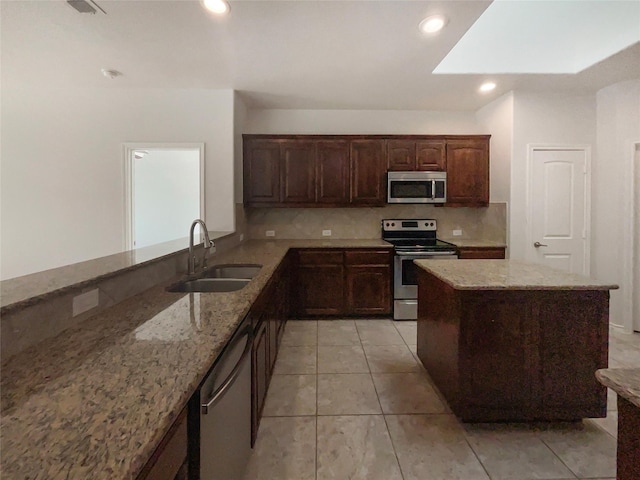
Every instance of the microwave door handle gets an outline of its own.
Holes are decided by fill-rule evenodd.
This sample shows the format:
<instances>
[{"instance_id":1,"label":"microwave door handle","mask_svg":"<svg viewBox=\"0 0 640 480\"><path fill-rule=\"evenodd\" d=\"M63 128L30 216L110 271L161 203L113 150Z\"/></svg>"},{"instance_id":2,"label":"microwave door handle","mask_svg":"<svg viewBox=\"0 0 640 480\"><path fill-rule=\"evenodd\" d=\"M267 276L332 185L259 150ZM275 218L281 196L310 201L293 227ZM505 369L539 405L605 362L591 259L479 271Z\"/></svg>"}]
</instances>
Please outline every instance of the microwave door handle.
<instances>
[{"instance_id":1,"label":"microwave door handle","mask_svg":"<svg viewBox=\"0 0 640 480\"><path fill-rule=\"evenodd\" d=\"M431 194L431 199L435 199L436 187L436 182L435 180L431 180L431 189L432 187Z\"/></svg>"}]
</instances>

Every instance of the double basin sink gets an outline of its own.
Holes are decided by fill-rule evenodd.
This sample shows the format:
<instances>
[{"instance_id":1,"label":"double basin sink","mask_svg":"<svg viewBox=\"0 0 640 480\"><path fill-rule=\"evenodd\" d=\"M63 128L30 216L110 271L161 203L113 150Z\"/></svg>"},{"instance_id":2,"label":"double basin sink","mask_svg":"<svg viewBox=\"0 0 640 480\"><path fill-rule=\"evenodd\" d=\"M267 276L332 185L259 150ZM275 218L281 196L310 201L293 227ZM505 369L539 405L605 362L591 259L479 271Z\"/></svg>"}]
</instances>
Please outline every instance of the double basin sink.
<instances>
[{"instance_id":1,"label":"double basin sink","mask_svg":"<svg viewBox=\"0 0 640 480\"><path fill-rule=\"evenodd\" d=\"M241 289L249 283L260 271L263 266L255 264L225 264L221 265L215 265L205 271L197 277L181 281L168 287L167 290L171 292L217 292L219 293L236 291Z\"/></svg>"}]
</instances>

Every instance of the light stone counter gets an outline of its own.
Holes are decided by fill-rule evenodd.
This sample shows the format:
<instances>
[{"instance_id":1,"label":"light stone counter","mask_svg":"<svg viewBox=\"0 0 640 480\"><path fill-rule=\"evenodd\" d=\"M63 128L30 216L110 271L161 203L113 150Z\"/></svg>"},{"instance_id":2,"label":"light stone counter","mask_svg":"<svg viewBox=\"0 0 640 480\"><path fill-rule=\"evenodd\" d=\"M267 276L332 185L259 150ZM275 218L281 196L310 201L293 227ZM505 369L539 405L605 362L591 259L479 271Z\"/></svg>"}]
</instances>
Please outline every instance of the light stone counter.
<instances>
[{"instance_id":1,"label":"light stone counter","mask_svg":"<svg viewBox=\"0 0 640 480\"><path fill-rule=\"evenodd\" d=\"M188 249L189 242L188 237L172 241L102 257L6 280L0 281L0 301L1 313L6 313L11 310L24 307L55 293L60 293L68 289L78 287L101 278L106 278L122 272L151 262L160 260L179 251ZM216 240L231 234L233 232L225 232L211 231L210 238Z\"/></svg>"},{"instance_id":2,"label":"light stone counter","mask_svg":"<svg viewBox=\"0 0 640 480\"><path fill-rule=\"evenodd\" d=\"M619 395L626 399L633 404L640 408L640 368L631 368L619 369L603 369L596 371L596 376L601 383L615 391Z\"/></svg>"},{"instance_id":3,"label":"light stone counter","mask_svg":"<svg viewBox=\"0 0 640 480\"><path fill-rule=\"evenodd\" d=\"M484 260L475 260L443 261L439 260L415 260L416 264L421 268L431 273L454 288L461 290L604 290L618 289L617 285L597 281L585 276L567 273L542 265L513 260Z\"/></svg>"},{"instance_id":4,"label":"light stone counter","mask_svg":"<svg viewBox=\"0 0 640 480\"><path fill-rule=\"evenodd\" d=\"M264 265L259 274L242 290L230 293L171 293L165 291L166 284L156 286L107 309L82 323L11 358L2 365L0 435L2 479L38 478L125 479L135 478L187 402L290 248L390 248L389 244L380 240L281 240L277 241L250 241L223 254L212 256L210 263L255 263Z\"/></svg>"}]
</instances>

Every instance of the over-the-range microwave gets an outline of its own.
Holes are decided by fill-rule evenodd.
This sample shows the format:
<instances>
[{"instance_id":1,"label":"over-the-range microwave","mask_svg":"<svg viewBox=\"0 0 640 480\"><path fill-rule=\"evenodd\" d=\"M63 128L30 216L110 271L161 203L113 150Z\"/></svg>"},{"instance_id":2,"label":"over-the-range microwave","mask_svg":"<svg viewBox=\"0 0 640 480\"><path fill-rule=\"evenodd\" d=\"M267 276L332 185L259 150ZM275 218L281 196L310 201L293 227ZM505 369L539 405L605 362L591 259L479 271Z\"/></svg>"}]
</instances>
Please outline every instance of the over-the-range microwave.
<instances>
[{"instance_id":1,"label":"over-the-range microwave","mask_svg":"<svg viewBox=\"0 0 640 480\"><path fill-rule=\"evenodd\" d=\"M420 171L408 171L406 172L388 172L388 194L387 203L446 203L446 172Z\"/></svg>"}]
</instances>

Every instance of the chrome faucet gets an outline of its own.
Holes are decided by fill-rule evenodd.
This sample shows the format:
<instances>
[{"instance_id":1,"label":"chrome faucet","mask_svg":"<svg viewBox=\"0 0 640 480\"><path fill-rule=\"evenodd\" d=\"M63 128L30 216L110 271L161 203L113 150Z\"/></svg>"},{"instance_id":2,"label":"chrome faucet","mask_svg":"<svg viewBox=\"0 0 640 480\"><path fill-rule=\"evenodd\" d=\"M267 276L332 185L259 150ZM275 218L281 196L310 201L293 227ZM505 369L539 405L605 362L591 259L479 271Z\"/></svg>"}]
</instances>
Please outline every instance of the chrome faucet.
<instances>
[{"instance_id":1,"label":"chrome faucet","mask_svg":"<svg viewBox=\"0 0 640 480\"><path fill-rule=\"evenodd\" d=\"M204 241L204 247L205 251L203 261L203 271L206 267L206 259L210 248L215 248L214 242L210 240L207 227L204 221L200 219L195 219L190 227L189 248L189 253L187 275L194 275L196 267L196 258L193 252L194 244L194 232L196 225L200 225L204 233L205 240Z\"/></svg>"}]
</instances>

